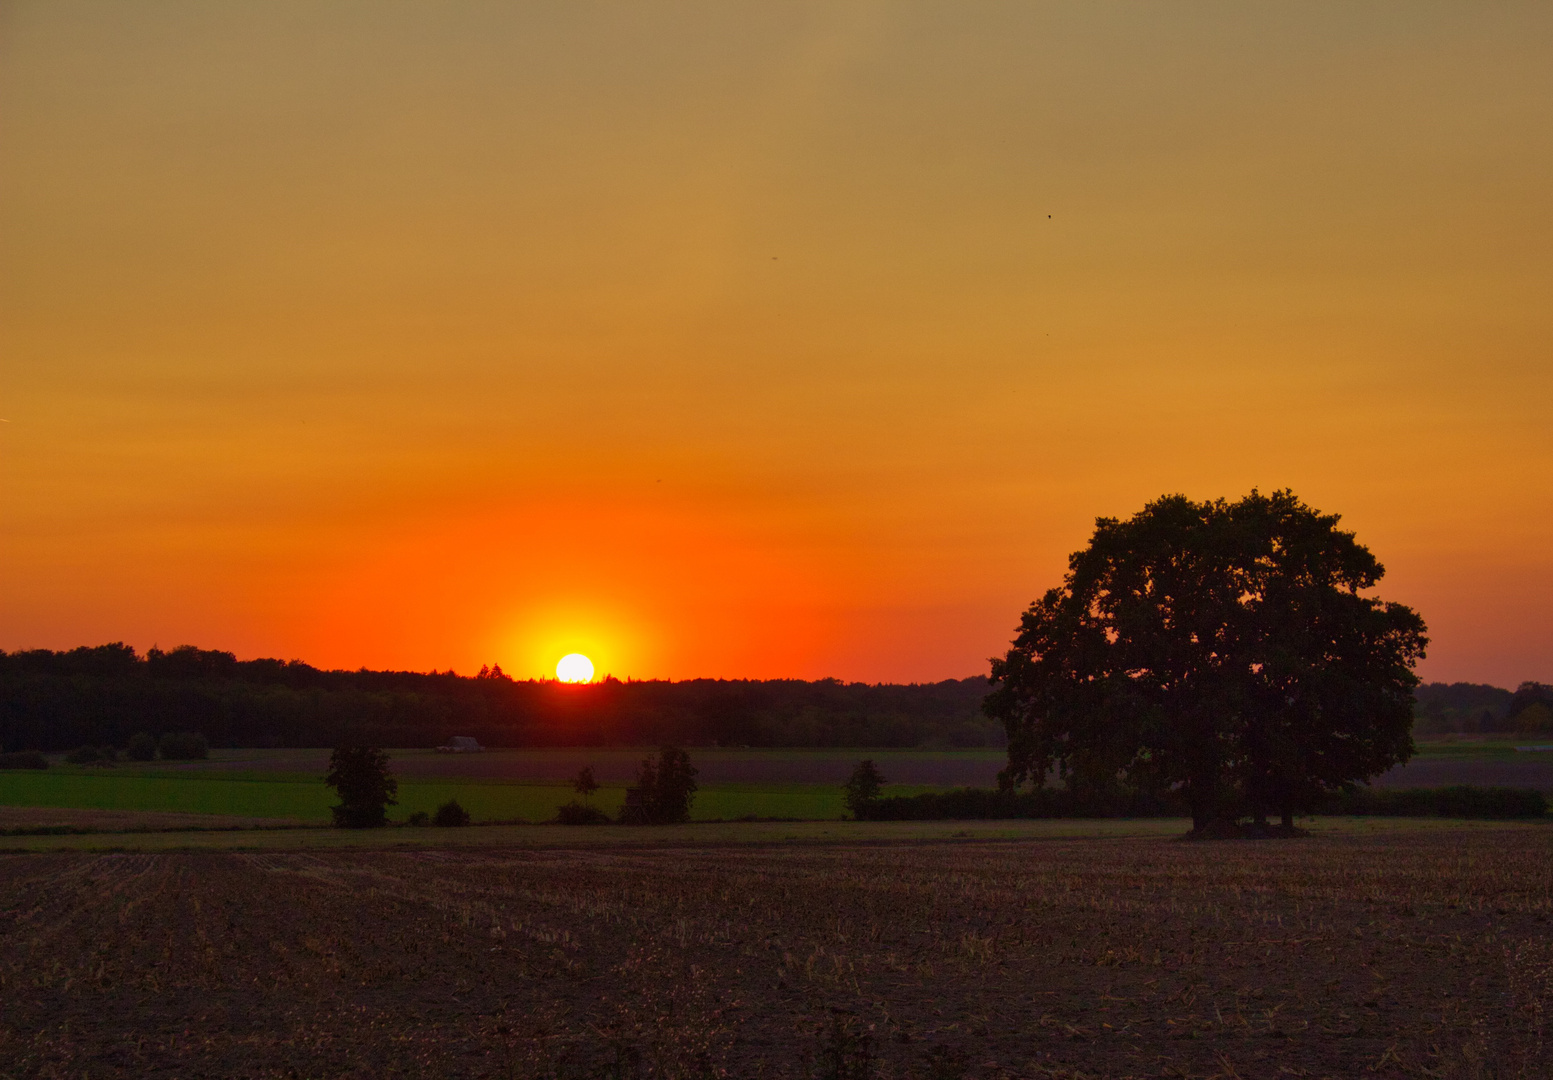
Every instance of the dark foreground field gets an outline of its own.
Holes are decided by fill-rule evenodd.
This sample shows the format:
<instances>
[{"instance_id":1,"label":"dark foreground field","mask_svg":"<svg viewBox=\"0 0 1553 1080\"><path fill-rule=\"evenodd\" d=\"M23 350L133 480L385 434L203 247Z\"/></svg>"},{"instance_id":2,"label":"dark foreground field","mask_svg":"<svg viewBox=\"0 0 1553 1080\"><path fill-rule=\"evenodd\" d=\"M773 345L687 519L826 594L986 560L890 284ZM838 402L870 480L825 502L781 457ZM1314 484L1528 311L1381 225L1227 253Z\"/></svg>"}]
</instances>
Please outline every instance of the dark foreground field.
<instances>
[{"instance_id":1,"label":"dark foreground field","mask_svg":"<svg viewBox=\"0 0 1553 1080\"><path fill-rule=\"evenodd\" d=\"M441 1077L667 1076L1008 1077L1547 1076L1552 1004L1549 936L1553 911L1553 833L1539 827L1439 828L1289 841L1186 844L1160 838L785 846L685 846L264 853L34 854L0 856L0 1076Z\"/></svg>"}]
</instances>

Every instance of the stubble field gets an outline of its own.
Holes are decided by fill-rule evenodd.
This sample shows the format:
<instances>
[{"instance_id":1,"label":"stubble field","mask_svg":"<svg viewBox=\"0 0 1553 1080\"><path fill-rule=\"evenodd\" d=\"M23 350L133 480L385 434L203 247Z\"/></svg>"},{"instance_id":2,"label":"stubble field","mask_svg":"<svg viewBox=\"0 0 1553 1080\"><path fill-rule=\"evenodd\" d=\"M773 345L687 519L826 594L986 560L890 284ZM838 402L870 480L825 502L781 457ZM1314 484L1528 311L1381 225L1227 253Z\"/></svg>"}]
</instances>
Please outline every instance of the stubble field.
<instances>
[{"instance_id":1,"label":"stubble field","mask_svg":"<svg viewBox=\"0 0 1553 1080\"><path fill-rule=\"evenodd\" d=\"M25 854L0 857L0 1076L491 1077L625 1076L1004 1077L1544 1076L1549 1044L1553 836L1540 826L1322 835L1301 841L1188 844L1162 838L775 845L656 844L581 848Z\"/></svg>"}]
</instances>

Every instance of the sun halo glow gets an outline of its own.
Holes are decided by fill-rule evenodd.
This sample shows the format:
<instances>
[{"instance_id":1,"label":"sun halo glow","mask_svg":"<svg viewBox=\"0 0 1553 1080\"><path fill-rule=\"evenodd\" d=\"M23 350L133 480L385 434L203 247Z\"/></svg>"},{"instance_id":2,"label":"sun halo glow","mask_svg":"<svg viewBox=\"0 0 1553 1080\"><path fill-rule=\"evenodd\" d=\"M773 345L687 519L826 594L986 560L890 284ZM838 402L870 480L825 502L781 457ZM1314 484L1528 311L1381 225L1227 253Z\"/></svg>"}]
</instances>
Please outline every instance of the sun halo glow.
<instances>
[{"instance_id":1,"label":"sun halo glow","mask_svg":"<svg viewBox=\"0 0 1553 1080\"><path fill-rule=\"evenodd\" d=\"M581 653L570 653L560 659L556 666L556 676L561 682L572 683L587 683L593 679L595 668L590 659Z\"/></svg>"}]
</instances>

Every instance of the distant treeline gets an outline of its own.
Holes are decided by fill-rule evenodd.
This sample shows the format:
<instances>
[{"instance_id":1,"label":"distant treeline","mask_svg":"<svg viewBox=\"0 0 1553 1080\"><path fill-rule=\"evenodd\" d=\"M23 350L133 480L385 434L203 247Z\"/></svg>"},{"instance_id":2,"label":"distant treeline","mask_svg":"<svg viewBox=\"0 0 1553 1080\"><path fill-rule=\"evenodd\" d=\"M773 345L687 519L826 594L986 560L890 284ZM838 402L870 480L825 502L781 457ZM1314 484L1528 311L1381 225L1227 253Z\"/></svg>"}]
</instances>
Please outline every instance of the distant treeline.
<instances>
[{"instance_id":1,"label":"distant treeline","mask_svg":"<svg viewBox=\"0 0 1553 1080\"><path fill-rule=\"evenodd\" d=\"M441 745L454 735L471 735L487 746L680 744L770 747L1002 747L1003 730L980 712L989 685L984 677L909 685L783 680L606 681L586 686L509 679L498 671L463 677L450 672L329 671L294 660L239 660L230 652L184 647L139 655L127 645L113 644L62 651L0 652L0 750L65 750L84 745L124 747L135 733L200 732L216 747L331 747L348 740L403 748ZM1429 683L1418 688L1415 733L1553 734L1553 686L1529 681L1514 692L1490 685Z\"/></svg>"},{"instance_id":2,"label":"distant treeline","mask_svg":"<svg viewBox=\"0 0 1553 1080\"><path fill-rule=\"evenodd\" d=\"M1420 686L1415 693L1415 734L1467 733L1540 734L1553 733L1553 685L1525 681L1513 692L1493 685L1465 683L1431 683Z\"/></svg>"},{"instance_id":3,"label":"distant treeline","mask_svg":"<svg viewBox=\"0 0 1553 1080\"><path fill-rule=\"evenodd\" d=\"M492 747L656 744L780 747L971 747L1003 745L1003 732L979 711L989 685L984 677L909 685L783 680L606 681L581 687L546 681L514 681L497 670L468 678L451 672L325 671L301 662L269 659L238 661L233 653L187 647L138 655L131 647L118 643L63 651L0 652L0 749L59 751L84 745L124 747L135 733L199 732L215 747L332 747L347 742L396 747L432 747L464 734Z\"/></svg>"}]
</instances>

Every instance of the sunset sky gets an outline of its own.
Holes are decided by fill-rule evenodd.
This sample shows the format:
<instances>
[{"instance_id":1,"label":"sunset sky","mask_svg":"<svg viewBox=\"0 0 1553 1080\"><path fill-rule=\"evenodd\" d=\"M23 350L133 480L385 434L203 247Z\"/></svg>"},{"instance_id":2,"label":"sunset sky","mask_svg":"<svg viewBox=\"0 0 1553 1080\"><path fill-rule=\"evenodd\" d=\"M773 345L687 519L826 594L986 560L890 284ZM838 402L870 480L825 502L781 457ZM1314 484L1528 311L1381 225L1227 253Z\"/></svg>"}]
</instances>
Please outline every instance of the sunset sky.
<instances>
[{"instance_id":1,"label":"sunset sky","mask_svg":"<svg viewBox=\"0 0 1553 1080\"><path fill-rule=\"evenodd\" d=\"M1232 497L1286 486L1355 529L1389 569L1378 594L1417 607L1432 628L1425 679L1553 682L1553 4L1537 3L576 3L0 3L0 648L193 644L323 665L547 674L573 650L620 677L785 676L916 682L984 673L1029 601L1056 582L1100 515L1126 516L1162 493Z\"/></svg>"}]
</instances>

